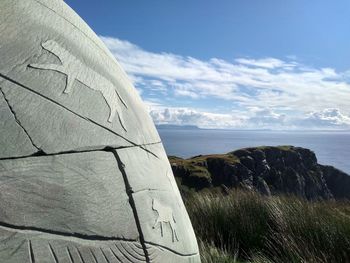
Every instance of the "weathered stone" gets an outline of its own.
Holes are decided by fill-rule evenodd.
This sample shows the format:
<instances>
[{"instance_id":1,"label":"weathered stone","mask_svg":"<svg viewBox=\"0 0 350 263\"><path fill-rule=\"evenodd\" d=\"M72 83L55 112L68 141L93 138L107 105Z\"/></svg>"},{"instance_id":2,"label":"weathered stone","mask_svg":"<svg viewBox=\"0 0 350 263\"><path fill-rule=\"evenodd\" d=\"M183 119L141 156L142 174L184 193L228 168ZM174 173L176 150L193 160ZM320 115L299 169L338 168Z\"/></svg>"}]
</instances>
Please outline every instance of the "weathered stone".
<instances>
[{"instance_id":1,"label":"weathered stone","mask_svg":"<svg viewBox=\"0 0 350 263\"><path fill-rule=\"evenodd\" d=\"M146 149L154 154L148 153L140 149L121 149L117 151L121 163L126 174L133 174L133 177L128 177L129 183L132 193L144 238L146 243L159 245L167 248L181 255L192 256L198 254L198 248L194 238L194 234L192 229L188 227L190 221L180 195L169 163L165 161L166 156L161 144L148 145ZM136 162L140 162L138 166L133 165Z\"/></svg>"},{"instance_id":2,"label":"weathered stone","mask_svg":"<svg viewBox=\"0 0 350 263\"><path fill-rule=\"evenodd\" d=\"M77 14L61 0L2 0L0 4L0 117L1 124L0 148L0 262L10 263L21 262L89 262L93 263L126 262L178 262L200 262L197 244L193 230L157 131L137 92L118 63L102 42Z\"/></svg>"},{"instance_id":3,"label":"weathered stone","mask_svg":"<svg viewBox=\"0 0 350 263\"><path fill-rule=\"evenodd\" d=\"M1 148L0 153L0 158L24 156L30 155L38 151L38 150L33 144L30 137L26 133L26 132L18 121L16 116L12 112L10 107L8 103L5 99L2 93L0 93L0 118L1 122L0 131L0 144Z\"/></svg>"},{"instance_id":4,"label":"weathered stone","mask_svg":"<svg viewBox=\"0 0 350 263\"><path fill-rule=\"evenodd\" d=\"M136 241L100 239L90 239L86 237L64 236L51 233L43 232L32 230L16 230L5 227L0 227L0 241L1 263L24 262L81 262L102 263L114 262L137 263L146 262L146 256L141 244ZM150 245L149 250L154 251L154 255L161 254L163 253L158 252L156 247Z\"/></svg>"},{"instance_id":5,"label":"weathered stone","mask_svg":"<svg viewBox=\"0 0 350 263\"><path fill-rule=\"evenodd\" d=\"M16 226L32 227L65 233L109 237L122 237L137 240L138 234L132 210L128 202L123 176L119 171L116 159L112 153L102 152L91 152L89 153L78 153L53 156L37 157L0 161L0 184L1 188L0 195L0 222Z\"/></svg>"},{"instance_id":6,"label":"weathered stone","mask_svg":"<svg viewBox=\"0 0 350 263\"><path fill-rule=\"evenodd\" d=\"M102 149L107 146L111 147L132 146L132 143L109 130L95 124L87 119L80 117L52 101L44 99L40 96L10 82L4 82L2 86L2 90L15 113L16 117L29 135L34 144L41 150L47 153L57 153L71 151L78 151L92 149ZM21 153L21 148L17 150Z\"/></svg>"},{"instance_id":7,"label":"weathered stone","mask_svg":"<svg viewBox=\"0 0 350 263\"><path fill-rule=\"evenodd\" d=\"M0 77L13 84L7 84L6 92L15 97L30 93L34 96L28 102L41 105L45 104L44 109L48 111L45 123L39 118L35 121L31 120L24 123L27 117L31 118L32 111L16 107L19 102L15 99L9 100L19 120L31 136L36 136L39 140L47 141L47 133L46 129L50 129L54 118L59 118L60 125L70 127L75 123L75 133L66 137L67 144L70 144L70 150L74 150L92 146L90 142L92 139L89 130L91 125L95 125L94 134L94 145L115 146L122 146L146 144L160 141L158 134L139 96L124 72L100 40L75 13L60 0L48 1L35 0L23 1L6 0L1 2L0 17L0 31L2 36L0 54ZM48 146L43 143L43 147L60 149L61 133L53 132ZM109 131L110 135L106 136Z\"/></svg>"}]
</instances>

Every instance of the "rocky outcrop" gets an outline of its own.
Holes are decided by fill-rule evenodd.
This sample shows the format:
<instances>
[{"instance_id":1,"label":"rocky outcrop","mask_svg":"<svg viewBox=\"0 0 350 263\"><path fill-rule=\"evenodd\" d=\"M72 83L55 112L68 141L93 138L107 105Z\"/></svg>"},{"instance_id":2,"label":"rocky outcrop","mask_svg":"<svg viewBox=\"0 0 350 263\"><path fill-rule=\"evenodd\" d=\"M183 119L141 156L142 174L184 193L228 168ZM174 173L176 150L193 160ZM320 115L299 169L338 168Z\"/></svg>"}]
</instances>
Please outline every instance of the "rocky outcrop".
<instances>
[{"instance_id":1,"label":"rocky outcrop","mask_svg":"<svg viewBox=\"0 0 350 263\"><path fill-rule=\"evenodd\" d=\"M196 156L188 159L183 159L175 157L169 157L170 162L174 173L181 185L190 188L197 190L216 188L220 187L225 190L238 187L257 191L265 195L280 194L292 194L312 200L320 199L345 198L350 198L350 177L346 174L332 167L318 164L315 154L310 150L304 148L289 146L280 146L278 147L261 147L241 149L230 153L224 154Z\"/></svg>"},{"instance_id":2,"label":"rocky outcrop","mask_svg":"<svg viewBox=\"0 0 350 263\"><path fill-rule=\"evenodd\" d=\"M347 174L331 166L321 166L322 171L328 187L333 194L334 198L339 199L349 199L350 201L350 176Z\"/></svg>"}]
</instances>

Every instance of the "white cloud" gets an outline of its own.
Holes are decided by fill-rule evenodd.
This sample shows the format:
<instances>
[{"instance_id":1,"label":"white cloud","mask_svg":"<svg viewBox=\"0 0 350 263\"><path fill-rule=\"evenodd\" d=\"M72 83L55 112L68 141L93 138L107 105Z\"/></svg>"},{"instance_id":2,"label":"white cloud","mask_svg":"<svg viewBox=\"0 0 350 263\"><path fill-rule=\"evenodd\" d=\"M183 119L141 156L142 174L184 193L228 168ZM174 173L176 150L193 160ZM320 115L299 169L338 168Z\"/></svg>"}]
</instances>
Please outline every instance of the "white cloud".
<instances>
[{"instance_id":1,"label":"white cloud","mask_svg":"<svg viewBox=\"0 0 350 263\"><path fill-rule=\"evenodd\" d=\"M341 129L350 129L350 116L344 114L339 111L341 110L332 108L330 109L324 109L323 111L315 112L311 112L304 118L298 121L301 126L311 128L320 128L320 127L328 129L332 129L336 128Z\"/></svg>"},{"instance_id":2,"label":"white cloud","mask_svg":"<svg viewBox=\"0 0 350 263\"><path fill-rule=\"evenodd\" d=\"M273 58L269 58L259 59L257 60L255 59L239 58L235 60L237 63L246 65L251 66L265 68L271 69L278 68L282 68L280 67L287 68L292 68L298 65L295 62L291 63L287 63L281 60Z\"/></svg>"},{"instance_id":3,"label":"white cloud","mask_svg":"<svg viewBox=\"0 0 350 263\"><path fill-rule=\"evenodd\" d=\"M252 108L251 111L252 115L251 116L247 121L247 126L249 126L252 128L278 128L280 129L285 126L288 125L288 121L285 114L280 114L273 111L272 109L268 108L261 109L257 108Z\"/></svg>"},{"instance_id":4,"label":"white cloud","mask_svg":"<svg viewBox=\"0 0 350 263\"><path fill-rule=\"evenodd\" d=\"M164 124L187 125L194 125L203 128L225 128L230 129L234 128L243 127L244 121L245 121L243 117L236 117L231 114L219 114L202 111L197 110L189 108L179 108L161 107L158 105L151 105L150 108L150 113L152 117L156 124Z\"/></svg>"},{"instance_id":5,"label":"white cloud","mask_svg":"<svg viewBox=\"0 0 350 263\"><path fill-rule=\"evenodd\" d=\"M331 68L314 68L297 62L291 57L287 60L272 58L255 59L251 58L238 58L231 62L216 58L211 59L206 61L174 54L149 52L129 42L109 37L102 37L103 40L131 77L137 88L144 91L142 95L146 100L148 95L146 91L153 91L153 95L164 98L163 105L168 104L164 101L175 96L194 101L213 99L233 104L224 113L224 117L219 117L213 113L211 109L206 109L200 120L209 125L209 115L222 118L228 123L236 124L235 118L230 117L232 108L239 109L245 119L254 118L250 121L258 123L265 127L277 125L289 125L292 118L303 120L312 112L321 112L325 109L335 108L340 110L346 118L350 113L350 96L349 71L339 72ZM195 114L186 111L176 113L181 116ZM260 109L263 115L257 116L258 112L251 112L253 108ZM307 121L301 122L297 125L307 125ZM333 122L335 129L341 126ZM197 113L202 111L194 109ZM299 122L294 121L294 125Z\"/></svg>"}]
</instances>

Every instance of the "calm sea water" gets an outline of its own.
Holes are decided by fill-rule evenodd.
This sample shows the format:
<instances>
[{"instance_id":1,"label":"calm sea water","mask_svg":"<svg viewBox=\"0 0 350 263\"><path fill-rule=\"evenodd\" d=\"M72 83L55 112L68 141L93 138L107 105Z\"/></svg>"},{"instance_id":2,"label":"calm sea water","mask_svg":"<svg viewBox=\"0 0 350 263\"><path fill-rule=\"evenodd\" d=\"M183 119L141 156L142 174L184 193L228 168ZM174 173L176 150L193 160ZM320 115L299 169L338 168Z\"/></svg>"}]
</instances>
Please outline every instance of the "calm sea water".
<instances>
[{"instance_id":1,"label":"calm sea water","mask_svg":"<svg viewBox=\"0 0 350 263\"><path fill-rule=\"evenodd\" d=\"M316 153L319 163L323 164L332 165L350 175L350 132L287 132L265 131L242 131L220 130L176 130L160 129L159 133L162 139L168 155L173 155L186 158L200 154L223 153L229 152L240 148L267 145L271 146L284 145L290 145L304 147L312 150Z\"/></svg>"}]
</instances>

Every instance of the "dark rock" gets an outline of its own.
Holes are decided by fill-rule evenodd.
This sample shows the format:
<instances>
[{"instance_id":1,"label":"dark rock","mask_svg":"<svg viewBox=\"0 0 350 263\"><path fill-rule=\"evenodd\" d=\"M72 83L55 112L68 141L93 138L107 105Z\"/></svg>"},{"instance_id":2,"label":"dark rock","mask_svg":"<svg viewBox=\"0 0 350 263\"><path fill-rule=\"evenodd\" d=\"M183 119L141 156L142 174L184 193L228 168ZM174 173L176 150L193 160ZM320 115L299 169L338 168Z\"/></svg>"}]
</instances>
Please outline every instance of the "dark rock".
<instances>
[{"instance_id":1,"label":"dark rock","mask_svg":"<svg viewBox=\"0 0 350 263\"><path fill-rule=\"evenodd\" d=\"M331 166L328 166L320 165L320 169L322 170L324 177L325 180L328 186L328 187L333 194L333 196L337 199L350 199L350 176L347 174Z\"/></svg>"},{"instance_id":2,"label":"dark rock","mask_svg":"<svg viewBox=\"0 0 350 263\"><path fill-rule=\"evenodd\" d=\"M255 187L257 191L264 195L270 196L271 194L271 193L270 189L268 185L264 179L260 177L258 177L256 181L256 183Z\"/></svg>"},{"instance_id":3,"label":"dark rock","mask_svg":"<svg viewBox=\"0 0 350 263\"><path fill-rule=\"evenodd\" d=\"M175 176L185 178L188 180L182 180L182 184L197 190L205 188L213 188L219 186L224 186L228 188L234 188L238 187L251 190L257 191L265 195L278 194L290 194L305 198L312 200L339 198L350 198L350 177L346 174L330 166L323 166L317 163L317 159L314 152L305 148L289 146L281 146L277 147L260 147L241 149L227 154L215 155L201 155L185 160L172 162L172 166ZM201 173L198 178L198 167L200 167Z\"/></svg>"}]
</instances>

